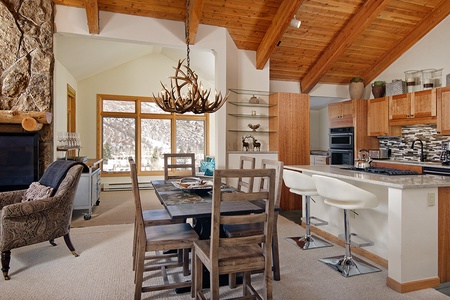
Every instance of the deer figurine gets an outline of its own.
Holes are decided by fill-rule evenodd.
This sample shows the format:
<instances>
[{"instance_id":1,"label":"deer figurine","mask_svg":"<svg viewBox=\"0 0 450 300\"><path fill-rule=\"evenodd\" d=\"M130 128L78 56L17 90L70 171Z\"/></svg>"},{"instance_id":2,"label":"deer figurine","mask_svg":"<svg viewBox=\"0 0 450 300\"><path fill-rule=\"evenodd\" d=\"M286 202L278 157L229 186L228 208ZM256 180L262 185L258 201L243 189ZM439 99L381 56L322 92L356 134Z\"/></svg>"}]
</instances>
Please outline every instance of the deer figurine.
<instances>
[{"instance_id":1,"label":"deer figurine","mask_svg":"<svg viewBox=\"0 0 450 300\"><path fill-rule=\"evenodd\" d=\"M253 141L253 150L256 151L260 151L261 143L259 142L255 139Z\"/></svg>"},{"instance_id":2,"label":"deer figurine","mask_svg":"<svg viewBox=\"0 0 450 300\"><path fill-rule=\"evenodd\" d=\"M246 140L246 137L242 137L243 150L246 151L250 150L249 149L249 144Z\"/></svg>"}]
</instances>

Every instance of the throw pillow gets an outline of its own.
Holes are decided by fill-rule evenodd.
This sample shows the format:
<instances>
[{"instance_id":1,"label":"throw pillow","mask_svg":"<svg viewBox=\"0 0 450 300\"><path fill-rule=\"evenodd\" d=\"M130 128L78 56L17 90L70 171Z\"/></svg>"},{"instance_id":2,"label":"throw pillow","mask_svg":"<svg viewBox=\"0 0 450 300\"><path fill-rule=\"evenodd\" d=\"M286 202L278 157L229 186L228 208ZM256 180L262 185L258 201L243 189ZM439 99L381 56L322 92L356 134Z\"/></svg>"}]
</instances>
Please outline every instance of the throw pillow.
<instances>
[{"instance_id":1,"label":"throw pillow","mask_svg":"<svg viewBox=\"0 0 450 300\"><path fill-rule=\"evenodd\" d=\"M32 182L29 187L24 194L22 198L22 202L24 202L42 199L49 198L53 190L53 188L43 185L42 185L38 182Z\"/></svg>"}]
</instances>

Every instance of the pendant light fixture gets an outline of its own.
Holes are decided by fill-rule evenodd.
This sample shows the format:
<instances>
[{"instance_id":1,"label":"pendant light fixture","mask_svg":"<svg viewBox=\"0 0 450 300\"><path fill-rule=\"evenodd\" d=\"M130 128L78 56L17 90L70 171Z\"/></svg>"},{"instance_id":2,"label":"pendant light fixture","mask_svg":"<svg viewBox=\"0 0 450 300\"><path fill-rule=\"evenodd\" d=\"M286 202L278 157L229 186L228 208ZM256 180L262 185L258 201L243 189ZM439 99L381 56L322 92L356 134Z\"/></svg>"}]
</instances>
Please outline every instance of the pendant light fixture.
<instances>
[{"instance_id":1,"label":"pendant light fixture","mask_svg":"<svg viewBox=\"0 0 450 300\"><path fill-rule=\"evenodd\" d=\"M210 90L204 90L202 83L198 81L198 76L190 67L190 50L189 46L190 42L190 24L189 16L190 0L186 0L186 7L185 36L187 50L186 59L180 60L175 68L175 75L168 78L171 78L170 89L161 82L162 90L158 96L153 95L154 100L161 109L167 112L183 114L187 112L191 112L195 114L213 113L221 108L228 98L229 94L223 97L221 93L216 91L214 96L214 100L209 100Z\"/></svg>"}]
</instances>

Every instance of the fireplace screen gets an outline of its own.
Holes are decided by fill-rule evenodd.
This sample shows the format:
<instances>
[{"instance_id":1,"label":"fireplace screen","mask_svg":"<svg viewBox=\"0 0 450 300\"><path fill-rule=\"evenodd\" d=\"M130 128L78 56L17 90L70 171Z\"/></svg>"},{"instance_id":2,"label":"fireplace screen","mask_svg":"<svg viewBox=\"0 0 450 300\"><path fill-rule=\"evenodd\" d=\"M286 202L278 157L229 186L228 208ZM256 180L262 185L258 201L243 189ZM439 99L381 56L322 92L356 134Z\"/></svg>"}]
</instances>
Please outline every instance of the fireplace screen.
<instances>
[{"instance_id":1,"label":"fireplace screen","mask_svg":"<svg viewBox=\"0 0 450 300\"><path fill-rule=\"evenodd\" d=\"M0 133L0 191L9 191L27 188L32 181L38 181L39 177L39 137L37 133Z\"/></svg>"}]
</instances>

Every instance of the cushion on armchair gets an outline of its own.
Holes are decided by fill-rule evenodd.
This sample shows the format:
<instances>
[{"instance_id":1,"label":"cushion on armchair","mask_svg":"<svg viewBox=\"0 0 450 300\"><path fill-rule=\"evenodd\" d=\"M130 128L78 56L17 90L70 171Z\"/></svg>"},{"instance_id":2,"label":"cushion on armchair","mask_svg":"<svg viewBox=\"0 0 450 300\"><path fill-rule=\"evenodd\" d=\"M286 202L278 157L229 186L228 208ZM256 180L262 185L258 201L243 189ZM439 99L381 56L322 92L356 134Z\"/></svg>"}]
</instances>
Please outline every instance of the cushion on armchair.
<instances>
[{"instance_id":1,"label":"cushion on armchair","mask_svg":"<svg viewBox=\"0 0 450 300\"><path fill-rule=\"evenodd\" d=\"M42 185L38 182L33 182L25 192L22 198L22 202L24 202L42 199L49 198L53 192L53 188L43 185Z\"/></svg>"}]
</instances>

